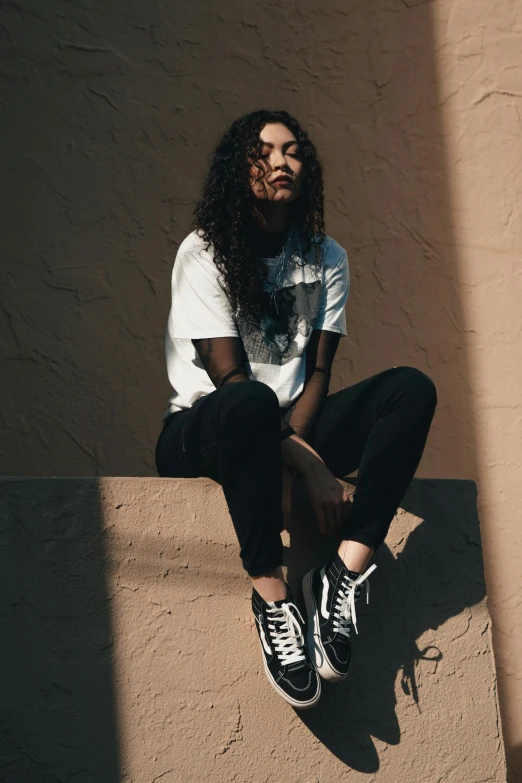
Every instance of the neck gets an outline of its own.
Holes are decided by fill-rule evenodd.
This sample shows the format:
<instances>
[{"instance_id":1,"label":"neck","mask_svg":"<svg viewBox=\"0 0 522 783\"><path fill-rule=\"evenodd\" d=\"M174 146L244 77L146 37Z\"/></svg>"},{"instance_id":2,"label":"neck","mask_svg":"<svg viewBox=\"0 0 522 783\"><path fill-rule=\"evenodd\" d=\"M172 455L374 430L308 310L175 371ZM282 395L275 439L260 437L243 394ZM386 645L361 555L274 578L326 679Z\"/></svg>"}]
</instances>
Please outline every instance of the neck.
<instances>
[{"instance_id":1,"label":"neck","mask_svg":"<svg viewBox=\"0 0 522 783\"><path fill-rule=\"evenodd\" d=\"M282 235L289 225L289 206L283 203L265 202L260 201L256 206L255 221L258 229L267 234Z\"/></svg>"}]
</instances>

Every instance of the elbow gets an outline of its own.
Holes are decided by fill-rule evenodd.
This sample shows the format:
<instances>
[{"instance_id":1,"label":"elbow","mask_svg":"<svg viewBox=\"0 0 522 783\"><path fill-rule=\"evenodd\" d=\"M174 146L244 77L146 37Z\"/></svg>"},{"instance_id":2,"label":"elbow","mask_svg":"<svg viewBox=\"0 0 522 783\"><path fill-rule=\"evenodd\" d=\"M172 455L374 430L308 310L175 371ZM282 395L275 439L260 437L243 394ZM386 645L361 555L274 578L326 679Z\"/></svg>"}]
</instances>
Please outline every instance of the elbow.
<instances>
[{"instance_id":1,"label":"elbow","mask_svg":"<svg viewBox=\"0 0 522 783\"><path fill-rule=\"evenodd\" d=\"M218 380L216 387L218 389L230 383L241 381L247 381L251 379L247 376L243 367L236 367L231 370Z\"/></svg>"}]
</instances>

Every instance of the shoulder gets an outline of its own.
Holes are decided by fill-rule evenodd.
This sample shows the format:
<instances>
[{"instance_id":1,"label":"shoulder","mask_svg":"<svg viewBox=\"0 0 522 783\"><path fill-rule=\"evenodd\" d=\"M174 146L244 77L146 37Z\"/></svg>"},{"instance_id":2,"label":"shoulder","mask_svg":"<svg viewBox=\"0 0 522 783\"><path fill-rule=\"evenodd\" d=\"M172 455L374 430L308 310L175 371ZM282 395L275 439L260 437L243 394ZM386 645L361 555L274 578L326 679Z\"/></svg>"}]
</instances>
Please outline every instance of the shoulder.
<instances>
[{"instance_id":1,"label":"shoulder","mask_svg":"<svg viewBox=\"0 0 522 783\"><path fill-rule=\"evenodd\" d=\"M347 254L345 248L340 245L334 238L327 234L326 234L319 245L321 251L323 268L328 269L334 269L341 261L341 259L347 260ZM306 253L306 258L313 259L314 255L314 251L313 247Z\"/></svg>"},{"instance_id":2,"label":"shoulder","mask_svg":"<svg viewBox=\"0 0 522 783\"><path fill-rule=\"evenodd\" d=\"M174 266L187 266L211 270L217 275L218 271L213 261L214 255L214 250L213 245L208 243L200 234L196 228L184 238L181 243L176 254Z\"/></svg>"},{"instance_id":3,"label":"shoulder","mask_svg":"<svg viewBox=\"0 0 522 783\"><path fill-rule=\"evenodd\" d=\"M321 265L323 272L323 278L329 278L341 271L344 276L349 276L348 265L348 259L346 249L332 237L326 234L319 245L320 251ZM313 263L314 255L314 247L304 256Z\"/></svg>"},{"instance_id":4,"label":"shoulder","mask_svg":"<svg viewBox=\"0 0 522 783\"><path fill-rule=\"evenodd\" d=\"M209 245L207 241L201 236L198 229L196 229L188 234L182 241L178 249L177 255L179 256L189 252L195 255L199 255L202 257L208 257L213 258L214 253L212 244ZM208 250L206 249L208 245Z\"/></svg>"},{"instance_id":5,"label":"shoulder","mask_svg":"<svg viewBox=\"0 0 522 783\"><path fill-rule=\"evenodd\" d=\"M332 237L326 235L324 243L323 268L323 278L327 286L337 286L348 288L350 283L350 271L347 253L345 248Z\"/></svg>"},{"instance_id":6,"label":"shoulder","mask_svg":"<svg viewBox=\"0 0 522 783\"><path fill-rule=\"evenodd\" d=\"M184 238L179 247L173 264L172 279L177 279L181 276L192 280L195 287L200 285L206 286L211 290L216 290L217 283L224 290L224 282L221 274L214 262L214 248L212 244L208 245L196 229Z\"/></svg>"},{"instance_id":7,"label":"shoulder","mask_svg":"<svg viewBox=\"0 0 522 783\"><path fill-rule=\"evenodd\" d=\"M347 253L344 247L339 244L333 237L326 235L322 245L324 252L324 263L326 267L331 268L335 267L340 263L342 259L347 261Z\"/></svg>"}]
</instances>

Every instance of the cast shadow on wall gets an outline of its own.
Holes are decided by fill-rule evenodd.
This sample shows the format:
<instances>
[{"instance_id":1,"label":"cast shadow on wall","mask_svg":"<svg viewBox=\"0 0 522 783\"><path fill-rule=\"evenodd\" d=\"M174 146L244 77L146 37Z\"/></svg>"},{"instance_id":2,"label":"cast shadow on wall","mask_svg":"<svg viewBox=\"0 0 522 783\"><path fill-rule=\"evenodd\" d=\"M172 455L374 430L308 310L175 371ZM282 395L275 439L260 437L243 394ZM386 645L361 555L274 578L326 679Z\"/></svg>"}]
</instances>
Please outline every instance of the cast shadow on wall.
<instances>
[{"instance_id":1,"label":"cast shadow on wall","mask_svg":"<svg viewBox=\"0 0 522 783\"><path fill-rule=\"evenodd\" d=\"M0 572L1 576L0 615L0 661L2 699L0 707L1 783L54 783L59 780L94 780L98 783L114 783L119 780L119 751L113 664L113 639L101 510L97 479L46 477L13 477L2 479L0 496Z\"/></svg>"},{"instance_id":2,"label":"cast shadow on wall","mask_svg":"<svg viewBox=\"0 0 522 783\"><path fill-rule=\"evenodd\" d=\"M432 672L444 655L444 650L434 645L417 645L417 640L428 629L436 629L449 619L481 601L485 595L482 553L476 505L476 487L473 481L414 479L399 508L422 520L409 534L404 545L399 539L396 557L384 543L372 560L379 567L371 576L370 606L366 606L364 598L357 604L359 636L353 635L351 670L347 680L339 683L322 682L323 691L320 703L313 710L295 712L314 735L336 756L350 768L371 774L379 769L380 761L372 736L392 746L400 743L401 734L396 708L396 683L399 674L402 691L415 703L417 715L421 717L423 707L416 681L417 665L429 666ZM284 562L288 569L287 578L297 604L305 616L300 582L303 574L310 568L321 563L335 551L335 543L319 534L304 492L296 487L293 503L293 516L288 525L291 547L285 547ZM356 479L343 479L349 484L356 485Z\"/></svg>"}]
</instances>

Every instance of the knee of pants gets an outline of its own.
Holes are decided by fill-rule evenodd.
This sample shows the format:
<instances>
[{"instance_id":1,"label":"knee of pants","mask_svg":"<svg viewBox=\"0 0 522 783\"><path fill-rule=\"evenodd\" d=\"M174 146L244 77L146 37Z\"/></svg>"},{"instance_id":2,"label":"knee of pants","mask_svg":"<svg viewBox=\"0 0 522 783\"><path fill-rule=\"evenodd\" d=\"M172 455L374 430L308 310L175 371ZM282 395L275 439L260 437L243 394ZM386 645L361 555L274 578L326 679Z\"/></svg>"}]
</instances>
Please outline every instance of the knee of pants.
<instances>
[{"instance_id":1,"label":"knee of pants","mask_svg":"<svg viewBox=\"0 0 522 783\"><path fill-rule=\"evenodd\" d=\"M424 407L435 409L438 403L436 386L431 377L419 369L412 366L401 366L394 368L400 371L397 375L397 379L400 384L401 388L409 392L413 397L415 401L422 403Z\"/></svg>"},{"instance_id":2,"label":"knee of pants","mask_svg":"<svg viewBox=\"0 0 522 783\"><path fill-rule=\"evenodd\" d=\"M253 379L247 382L243 381L229 384L221 389L224 400L228 403L224 409L226 413L230 413L235 419L240 418L245 425L257 423L272 419L280 421L279 401L275 391L265 383Z\"/></svg>"}]
</instances>

